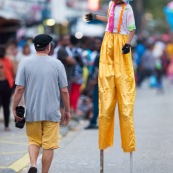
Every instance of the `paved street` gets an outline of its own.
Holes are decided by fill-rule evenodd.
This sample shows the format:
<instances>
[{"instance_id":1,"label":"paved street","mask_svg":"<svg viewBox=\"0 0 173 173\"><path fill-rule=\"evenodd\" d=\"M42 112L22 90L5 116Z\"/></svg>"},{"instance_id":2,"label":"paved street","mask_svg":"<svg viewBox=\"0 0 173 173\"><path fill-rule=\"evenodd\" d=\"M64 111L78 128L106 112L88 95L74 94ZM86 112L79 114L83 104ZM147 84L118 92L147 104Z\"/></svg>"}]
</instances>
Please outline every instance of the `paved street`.
<instances>
[{"instance_id":1,"label":"paved street","mask_svg":"<svg viewBox=\"0 0 173 173\"><path fill-rule=\"evenodd\" d=\"M27 145L26 141L27 141L26 137L24 133L24 130L20 130L15 128L12 126L11 127L12 131L10 132L4 132L2 123L0 123L0 172L3 172L5 168L6 169L10 171L6 171L10 173L15 171L10 170L15 168L14 167L19 167L19 169L17 168L16 171L20 170L20 169L25 167L28 162L25 165L24 163L26 160L23 162L24 166L20 165L18 166L14 164L17 161L21 158L26 158L27 149Z\"/></svg>"},{"instance_id":2,"label":"paved street","mask_svg":"<svg viewBox=\"0 0 173 173\"><path fill-rule=\"evenodd\" d=\"M25 129L19 129L15 128L14 123L13 117L11 115L11 126L10 124L11 131L9 132L4 132L3 125L3 124L4 123L0 122L0 173L13 173L20 172L24 169L25 173L26 172L24 168L28 168L27 167L29 163L29 156L27 152L27 138L25 134ZM81 128L82 125L83 127L83 123L82 122L78 125L76 121L73 120L72 119L67 127L61 127L60 132L60 139L62 139L72 130L77 130L77 128ZM1 113L0 120L2 121L2 114Z\"/></svg>"},{"instance_id":3,"label":"paved street","mask_svg":"<svg viewBox=\"0 0 173 173\"><path fill-rule=\"evenodd\" d=\"M134 173L173 173L173 147L172 149L173 141L173 105L172 107L173 99L173 86L168 86L164 94L157 94L154 89L149 90L145 85L143 89L138 89L137 96L135 111L135 121L137 145L137 149L134 155ZM97 130L83 130L75 133L71 133L68 137L64 139L60 149L56 152L54 160L51 168L50 173L99 173L99 151L97 148ZM120 146L119 123L116 117L115 136L115 144L113 148L110 148L105 151L105 173L129 173L129 158L129 154L124 154Z\"/></svg>"},{"instance_id":4,"label":"paved street","mask_svg":"<svg viewBox=\"0 0 173 173\"><path fill-rule=\"evenodd\" d=\"M146 86L137 90L137 96L135 108L135 125L137 144L137 149L134 155L134 173L173 173L173 150L172 146L173 142L173 105L172 107L173 100L173 85L166 83L166 89L164 93L157 93L154 89L150 89ZM69 132L68 136L61 140L60 149L56 150L50 173L99 173L99 151L97 148L97 130L86 130L80 129L84 126L81 124L78 130ZM0 173L3 167L9 167L18 159L25 156L27 149L26 138L23 132L16 129L9 133L2 132L2 123L0 129L1 136L0 137ZM116 114L115 139L114 147L105 150L105 173L129 173L130 157L128 153L123 153L120 144L119 125L117 113ZM40 158L38 162L39 172L41 168L40 163ZM28 168L25 168L21 173L26 173Z\"/></svg>"}]
</instances>

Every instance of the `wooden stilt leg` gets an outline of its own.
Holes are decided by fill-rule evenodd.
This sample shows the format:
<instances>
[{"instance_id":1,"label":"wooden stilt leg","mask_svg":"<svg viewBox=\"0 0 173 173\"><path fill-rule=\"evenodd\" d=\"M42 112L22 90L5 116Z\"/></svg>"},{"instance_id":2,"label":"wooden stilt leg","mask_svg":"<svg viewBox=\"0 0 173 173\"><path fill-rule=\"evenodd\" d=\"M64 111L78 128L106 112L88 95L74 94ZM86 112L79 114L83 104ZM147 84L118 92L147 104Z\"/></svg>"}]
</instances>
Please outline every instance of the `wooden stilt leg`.
<instances>
[{"instance_id":1,"label":"wooden stilt leg","mask_svg":"<svg viewBox=\"0 0 173 173\"><path fill-rule=\"evenodd\" d=\"M100 173L104 173L104 150L100 150Z\"/></svg>"},{"instance_id":2,"label":"wooden stilt leg","mask_svg":"<svg viewBox=\"0 0 173 173\"><path fill-rule=\"evenodd\" d=\"M130 173L133 173L133 153L131 151L130 156Z\"/></svg>"}]
</instances>

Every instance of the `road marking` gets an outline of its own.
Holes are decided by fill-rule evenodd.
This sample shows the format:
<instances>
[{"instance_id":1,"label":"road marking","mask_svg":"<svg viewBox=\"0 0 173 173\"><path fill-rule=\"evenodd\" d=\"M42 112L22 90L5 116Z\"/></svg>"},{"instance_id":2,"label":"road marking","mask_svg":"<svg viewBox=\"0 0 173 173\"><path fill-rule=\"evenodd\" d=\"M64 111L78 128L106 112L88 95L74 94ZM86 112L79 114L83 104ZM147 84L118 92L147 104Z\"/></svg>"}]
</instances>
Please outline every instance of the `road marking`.
<instances>
[{"instance_id":1,"label":"road marking","mask_svg":"<svg viewBox=\"0 0 173 173\"><path fill-rule=\"evenodd\" d=\"M4 140L0 140L0 143L12 144L17 145L15 144L20 145L28 145L28 144L20 142L19 143L17 142L12 142Z\"/></svg>"},{"instance_id":2,"label":"road marking","mask_svg":"<svg viewBox=\"0 0 173 173\"><path fill-rule=\"evenodd\" d=\"M21 171L23 169L28 165L30 161L28 152L27 154L26 154L21 158L8 167L8 168L12 169L17 172Z\"/></svg>"},{"instance_id":3,"label":"road marking","mask_svg":"<svg viewBox=\"0 0 173 173\"><path fill-rule=\"evenodd\" d=\"M25 151L12 152L0 152L0 155L9 155L13 154L26 153L26 149Z\"/></svg>"},{"instance_id":4,"label":"road marking","mask_svg":"<svg viewBox=\"0 0 173 173\"><path fill-rule=\"evenodd\" d=\"M0 138L2 139L15 139L26 138L26 135L22 135L18 136L17 137L15 136L4 136Z\"/></svg>"},{"instance_id":5,"label":"road marking","mask_svg":"<svg viewBox=\"0 0 173 173\"><path fill-rule=\"evenodd\" d=\"M1 166L0 167L0 168L4 168L3 169L7 167Z\"/></svg>"}]
</instances>

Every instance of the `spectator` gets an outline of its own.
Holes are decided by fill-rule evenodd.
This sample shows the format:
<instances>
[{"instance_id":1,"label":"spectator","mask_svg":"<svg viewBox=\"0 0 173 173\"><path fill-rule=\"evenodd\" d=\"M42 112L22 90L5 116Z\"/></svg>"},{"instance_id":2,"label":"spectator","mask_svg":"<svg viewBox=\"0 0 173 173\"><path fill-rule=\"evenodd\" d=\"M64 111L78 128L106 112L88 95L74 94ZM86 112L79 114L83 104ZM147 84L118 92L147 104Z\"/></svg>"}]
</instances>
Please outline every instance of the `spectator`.
<instances>
[{"instance_id":1,"label":"spectator","mask_svg":"<svg viewBox=\"0 0 173 173\"><path fill-rule=\"evenodd\" d=\"M92 40L88 37L84 37L81 39L82 45L81 44L83 51L82 56L84 60L84 64L85 64L83 68L83 83L81 87L81 90L84 90L86 86L88 81L88 77L91 69L92 69L91 56L92 52L91 47L93 48L93 44Z\"/></svg>"},{"instance_id":2,"label":"spectator","mask_svg":"<svg viewBox=\"0 0 173 173\"><path fill-rule=\"evenodd\" d=\"M24 49L23 48L26 44L26 38L23 34L20 39L19 37L18 45L17 45L20 50Z\"/></svg>"},{"instance_id":3,"label":"spectator","mask_svg":"<svg viewBox=\"0 0 173 173\"><path fill-rule=\"evenodd\" d=\"M56 40L55 44L54 53L56 58L58 59L58 51L61 46L61 44L60 40Z\"/></svg>"},{"instance_id":4,"label":"spectator","mask_svg":"<svg viewBox=\"0 0 173 173\"><path fill-rule=\"evenodd\" d=\"M161 60L164 51L165 49L165 43L160 40L157 40L154 45L153 52L154 59L155 63L155 73L157 82L156 87L158 90L162 91L163 87L162 77L163 75L162 58Z\"/></svg>"},{"instance_id":5,"label":"spectator","mask_svg":"<svg viewBox=\"0 0 173 173\"><path fill-rule=\"evenodd\" d=\"M137 75L136 73L137 76L136 76L138 80L138 75L140 74L141 66L141 59L146 49L144 42L144 39L140 38L137 40L137 44L135 48L136 58L135 57L136 62L135 62L137 67L136 71Z\"/></svg>"},{"instance_id":6,"label":"spectator","mask_svg":"<svg viewBox=\"0 0 173 173\"><path fill-rule=\"evenodd\" d=\"M4 117L4 124L5 128L4 129L5 131L9 131L10 130L9 126L10 114L10 102L12 94L12 91L14 84L15 69L13 65L14 65L11 61L10 59L9 59L5 56L6 52L4 47L0 46L0 108L1 106L3 107Z\"/></svg>"},{"instance_id":7,"label":"spectator","mask_svg":"<svg viewBox=\"0 0 173 173\"><path fill-rule=\"evenodd\" d=\"M31 52L30 47L28 44L25 44L22 49L22 52L19 52L16 57L17 58L15 58L18 63L24 58L27 58L31 56Z\"/></svg>"},{"instance_id":8,"label":"spectator","mask_svg":"<svg viewBox=\"0 0 173 173\"><path fill-rule=\"evenodd\" d=\"M12 60L15 60L16 56L18 52L17 45L17 41L15 40L11 40L13 41L9 41L7 44L6 49L6 53L8 57Z\"/></svg>"},{"instance_id":9,"label":"spectator","mask_svg":"<svg viewBox=\"0 0 173 173\"><path fill-rule=\"evenodd\" d=\"M100 38L96 38L95 41L95 47L97 51L97 56L96 56L92 72L90 77L89 84L89 88L92 89L93 87L93 94L92 98L93 104L93 117L92 117L88 126L88 127L85 128L88 129L96 129L98 128L97 124L98 112L99 112L98 107L98 76L99 66L100 52L102 41L102 39Z\"/></svg>"},{"instance_id":10,"label":"spectator","mask_svg":"<svg viewBox=\"0 0 173 173\"><path fill-rule=\"evenodd\" d=\"M52 41L51 44L51 48L49 54L49 56L53 57L51 58L56 58L55 51L54 53L55 49L55 42Z\"/></svg>"},{"instance_id":11,"label":"spectator","mask_svg":"<svg viewBox=\"0 0 173 173\"><path fill-rule=\"evenodd\" d=\"M58 56L57 56L60 61L64 64L67 75L68 85L70 89L71 86L71 81L72 77L73 69L76 64L76 60L74 59L72 51L70 46L71 46L70 40L70 36L68 35L64 35L63 37L62 35L61 42L61 46L58 51Z\"/></svg>"},{"instance_id":12,"label":"spectator","mask_svg":"<svg viewBox=\"0 0 173 173\"><path fill-rule=\"evenodd\" d=\"M72 81L70 91L70 104L71 110L72 112L76 112L78 100L80 95L80 88L83 82L83 68L84 64L82 54L82 49L81 49L78 47L77 46L78 40L73 36L71 37L71 41L73 45L72 51L74 59L75 57L76 64L73 69L72 77Z\"/></svg>"},{"instance_id":13,"label":"spectator","mask_svg":"<svg viewBox=\"0 0 173 173\"><path fill-rule=\"evenodd\" d=\"M164 49L162 56L161 57L161 61L162 65L163 75L166 75L167 74L167 70L169 65L169 61L165 50Z\"/></svg>"},{"instance_id":14,"label":"spectator","mask_svg":"<svg viewBox=\"0 0 173 173\"><path fill-rule=\"evenodd\" d=\"M17 122L23 120L17 116L15 111L17 106L18 106L24 92L25 92L26 118L26 131L28 138L29 147L28 148L30 157L31 165L28 173L36 173L37 171L36 165L40 147L44 148L43 149L42 164L42 173L48 173L53 157L54 149L58 148L59 125L60 117L62 122L66 125L69 121L70 115L69 96L67 88L68 84L67 82L65 70L63 64L59 60L51 58L48 55L51 47L50 43L53 39L48 35L42 34L34 37L34 44L37 54L29 58L23 59L19 65L16 80L15 82L17 86L15 91L13 105L13 113ZM62 97L65 108L64 114L61 116L59 109L60 101L60 92Z\"/></svg>"},{"instance_id":15,"label":"spectator","mask_svg":"<svg viewBox=\"0 0 173 173\"><path fill-rule=\"evenodd\" d=\"M172 60L169 65L167 71L167 76L170 81L173 82L173 57Z\"/></svg>"},{"instance_id":16,"label":"spectator","mask_svg":"<svg viewBox=\"0 0 173 173\"><path fill-rule=\"evenodd\" d=\"M168 42L165 49L166 55L168 59L169 62L167 70L167 76L168 78L172 83L173 79L173 39L172 36L169 42Z\"/></svg>"},{"instance_id":17,"label":"spectator","mask_svg":"<svg viewBox=\"0 0 173 173\"><path fill-rule=\"evenodd\" d=\"M165 50L169 60L170 62L173 58L173 38L171 38L171 39L167 44Z\"/></svg>"},{"instance_id":18,"label":"spectator","mask_svg":"<svg viewBox=\"0 0 173 173\"><path fill-rule=\"evenodd\" d=\"M89 74L91 74L93 69L94 63L95 60L98 54L99 51L100 53L100 47L97 46L100 44L97 43L97 39L93 39L93 44L94 42L93 46L93 50L90 57L89 66Z\"/></svg>"},{"instance_id":19,"label":"spectator","mask_svg":"<svg viewBox=\"0 0 173 173\"><path fill-rule=\"evenodd\" d=\"M12 40L8 42L6 48L6 54L7 56L11 61L12 62L16 72L17 69L18 63L16 60L16 56L18 53L17 45L17 41L16 40Z\"/></svg>"},{"instance_id":20,"label":"spectator","mask_svg":"<svg viewBox=\"0 0 173 173\"><path fill-rule=\"evenodd\" d=\"M153 74L154 70L154 65L155 65L153 53L152 52L153 48L153 44L148 43L147 48L144 54L141 59L140 71L138 75L137 87L138 85L140 88L142 81L147 77L149 77Z\"/></svg>"},{"instance_id":21,"label":"spectator","mask_svg":"<svg viewBox=\"0 0 173 173\"><path fill-rule=\"evenodd\" d=\"M71 86L73 69L76 64L76 60L74 59L72 51L70 45L71 47L70 36L68 35L64 35L63 37L62 35L61 42L61 46L59 47L57 55L58 59L62 62L65 67L66 72L67 76L68 86L69 92L71 87ZM63 115L64 104L63 106L63 104L62 99L60 102L60 110Z\"/></svg>"}]
</instances>

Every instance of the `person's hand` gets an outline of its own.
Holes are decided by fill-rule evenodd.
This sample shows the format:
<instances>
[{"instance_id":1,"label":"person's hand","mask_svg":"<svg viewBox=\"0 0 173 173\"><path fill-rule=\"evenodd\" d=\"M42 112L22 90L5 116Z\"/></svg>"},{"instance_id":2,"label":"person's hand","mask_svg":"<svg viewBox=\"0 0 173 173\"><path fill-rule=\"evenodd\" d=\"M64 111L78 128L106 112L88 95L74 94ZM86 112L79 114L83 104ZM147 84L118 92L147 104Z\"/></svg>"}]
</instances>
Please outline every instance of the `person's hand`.
<instances>
[{"instance_id":1,"label":"person's hand","mask_svg":"<svg viewBox=\"0 0 173 173\"><path fill-rule=\"evenodd\" d=\"M64 113L61 118L61 124L66 126L69 122L71 117L71 116L70 112L64 112Z\"/></svg>"},{"instance_id":2,"label":"person's hand","mask_svg":"<svg viewBox=\"0 0 173 173\"><path fill-rule=\"evenodd\" d=\"M129 44L125 44L122 49L122 54L128 54L130 51L131 45Z\"/></svg>"},{"instance_id":3,"label":"person's hand","mask_svg":"<svg viewBox=\"0 0 173 173\"><path fill-rule=\"evenodd\" d=\"M88 22L96 19L96 14L89 12L91 13L86 14L85 17L86 21L88 21Z\"/></svg>"},{"instance_id":4,"label":"person's hand","mask_svg":"<svg viewBox=\"0 0 173 173\"><path fill-rule=\"evenodd\" d=\"M16 121L19 122L23 120L23 118L17 116L16 114L16 110L15 109L11 110L13 111L13 114Z\"/></svg>"}]
</instances>

